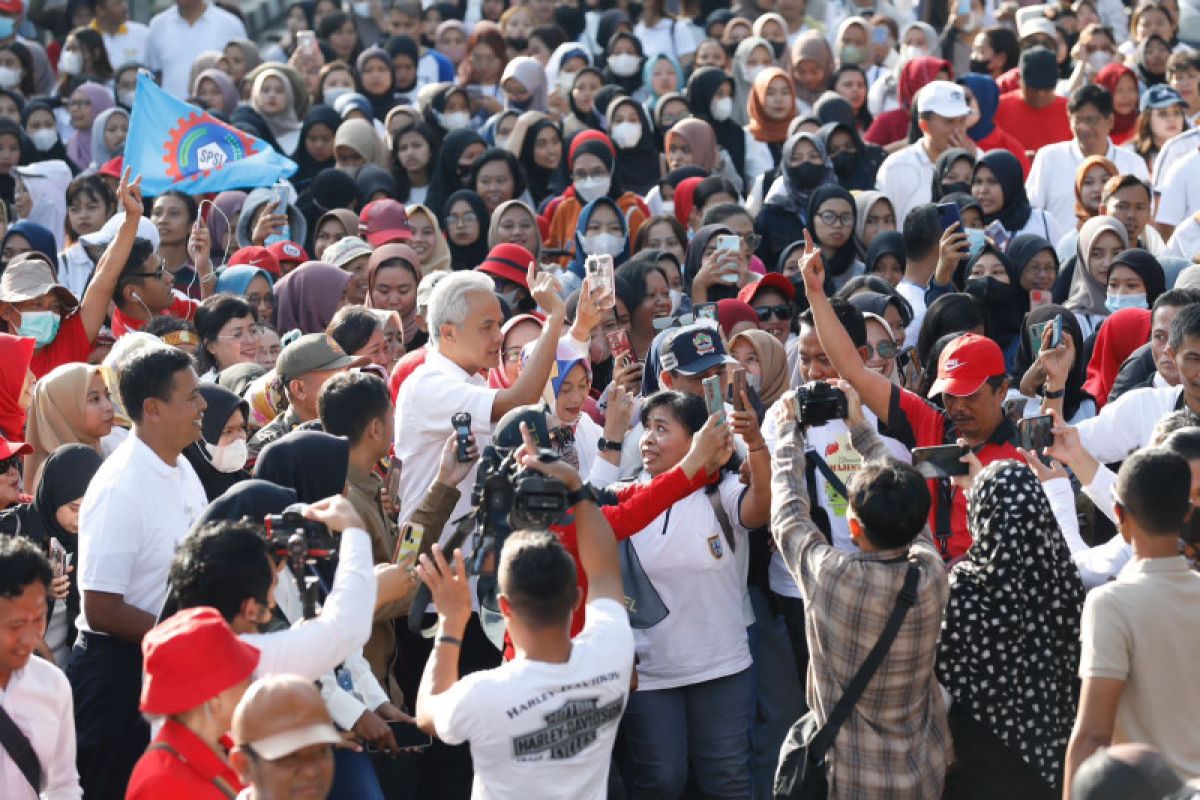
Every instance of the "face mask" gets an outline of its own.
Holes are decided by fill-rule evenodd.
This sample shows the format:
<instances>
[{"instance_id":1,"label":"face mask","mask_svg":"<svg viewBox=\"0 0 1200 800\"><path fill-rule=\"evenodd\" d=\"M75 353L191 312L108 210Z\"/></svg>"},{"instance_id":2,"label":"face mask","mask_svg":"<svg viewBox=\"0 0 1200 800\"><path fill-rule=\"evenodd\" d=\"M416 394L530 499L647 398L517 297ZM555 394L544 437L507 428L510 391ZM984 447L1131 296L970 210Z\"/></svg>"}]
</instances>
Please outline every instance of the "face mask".
<instances>
[{"instance_id":1,"label":"face mask","mask_svg":"<svg viewBox=\"0 0 1200 800\"><path fill-rule=\"evenodd\" d=\"M675 205L673 201L664 201L661 206L663 214L669 216L674 216L675 212Z\"/></svg>"},{"instance_id":2,"label":"face mask","mask_svg":"<svg viewBox=\"0 0 1200 800\"><path fill-rule=\"evenodd\" d=\"M240 438L227 445L218 445L213 449L211 462L214 468L223 473L232 473L242 469L248 459L248 446L246 440Z\"/></svg>"},{"instance_id":3,"label":"face mask","mask_svg":"<svg viewBox=\"0 0 1200 800\"><path fill-rule=\"evenodd\" d=\"M866 53L864 49L854 45L843 45L840 55L842 64L859 64L865 59Z\"/></svg>"},{"instance_id":4,"label":"face mask","mask_svg":"<svg viewBox=\"0 0 1200 800\"><path fill-rule=\"evenodd\" d=\"M370 2L354 2L352 5L353 11L356 16L364 18L370 16Z\"/></svg>"},{"instance_id":5,"label":"face mask","mask_svg":"<svg viewBox=\"0 0 1200 800\"><path fill-rule=\"evenodd\" d=\"M622 53L611 56L607 62L609 67L614 75L621 77L629 77L637 73L640 66L641 59L635 54Z\"/></svg>"},{"instance_id":6,"label":"face mask","mask_svg":"<svg viewBox=\"0 0 1200 800\"><path fill-rule=\"evenodd\" d=\"M522 37L506 37L506 42L514 51L523 52L528 48L529 44L528 38Z\"/></svg>"},{"instance_id":7,"label":"face mask","mask_svg":"<svg viewBox=\"0 0 1200 800\"><path fill-rule=\"evenodd\" d=\"M900 54L903 60L910 60L928 55L927 49L914 45L905 45L900 48Z\"/></svg>"},{"instance_id":8,"label":"face mask","mask_svg":"<svg viewBox=\"0 0 1200 800\"><path fill-rule=\"evenodd\" d=\"M961 193L970 194L971 190L970 184L965 182L954 182L950 183L945 183L941 184L942 198L954 193Z\"/></svg>"},{"instance_id":9,"label":"face mask","mask_svg":"<svg viewBox=\"0 0 1200 800\"><path fill-rule=\"evenodd\" d=\"M507 102L508 107L520 111L524 111L529 110L532 102L532 97L531 97L523 101L519 101L509 98Z\"/></svg>"},{"instance_id":10,"label":"face mask","mask_svg":"<svg viewBox=\"0 0 1200 800\"><path fill-rule=\"evenodd\" d=\"M119 92L118 97L120 103L127 108L132 108L136 97L136 90L127 90Z\"/></svg>"},{"instance_id":11,"label":"face mask","mask_svg":"<svg viewBox=\"0 0 1200 800\"><path fill-rule=\"evenodd\" d=\"M12 17L0 16L0 39L5 39L11 37L15 31L15 19Z\"/></svg>"},{"instance_id":12,"label":"face mask","mask_svg":"<svg viewBox=\"0 0 1200 800\"><path fill-rule=\"evenodd\" d=\"M782 41L771 41L770 44L774 55L776 59L781 58L785 53L787 46L786 40Z\"/></svg>"},{"instance_id":13,"label":"face mask","mask_svg":"<svg viewBox=\"0 0 1200 800\"><path fill-rule=\"evenodd\" d=\"M835 173L840 177L845 177L852 173L856 165L857 153L853 152L842 152L832 157L832 161Z\"/></svg>"},{"instance_id":14,"label":"face mask","mask_svg":"<svg viewBox=\"0 0 1200 800\"><path fill-rule=\"evenodd\" d=\"M495 146L498 148L505 149L508 143L510 137L504 136L495 136Z\"/></svg>"},{"instance_id":15,"label":"face mask","mask_svg":"<svg viewBox=\"0 0 1200 800\"><path fill-rule=\"evenodd\" d=\"M1106 51L1096 51L1089 54L1087 58L1089 66L1094 72L1098 72L1113 61L1113 55Z\"/></svg>"},{"instance_id":16,"label":"face mask","mask_svg":"<svg viewBox=\"0 0 1200 800\"><path fill-rule=\"evenodd\" d=\"M787 173L793 185L801 189L812 189L819 185L825 177L825 169L824 165L809 163L804 163L797 166L787 168Z\"/></svg>"},{"instance_id":17,"label":"face mask","mask_svg":"<svg viewBox=\"0 0 1200 800\"><path fill-rule=\"evenodd\" d=\"M761 389L761 376L759 375L753 374L747 371L745 375L748 387L756 393L759 393Z\"/></svg>"},{"instance_id":18,"label":"face mask","mask_svg":"<svg viewBox=\"0 0 1200 800\"><path fill-rule=\"evenodd\" d=\"M61 55L57 70L62 74L69 75L77 75L81 73L83 64L82 61L82 55L77 51L70 51L64 50Z\"/></svg>"},{"instance_id":19,"label":"face mask","mask_svg":"<svg viewBox=\"0 0 1200 800\"><path fill-rule=\"evenodd\" d=\"M21 322L17 332L20 337L34 338L36 348L42 348L51 343L56 337L61 320L58 314L50 311L25 311L20 314Z\"/></svg>"},{"instance_id":20,"label":"face mask","mask_svg":"<svg viewBox=\"0 0 1200 800\"><path fill-rule=\"evenodd\" d=\"M762 65L747 66L744 71L748 82L752 84L758 76L766 67Z\"/></svg>"},{"instance_id":21,"label":"face mask","mask_svg":"<svg viewBox=\"0 0 1200 800\"><path fill-rule=\"evenodd\" d=\"M669 293L672 305L672 315L676 314L680 308L682 300L682 290L670 289Z\"/></svg>"},{"instance_id":22,"label":"face mask","mask_svg":"<svg viewBox=\"0 0 1200 800\"><path fill-rule=\"evenodd\" d=\"M623 122L613 126L611 132L614 143L620 148L632 148L637 144L641 137L641 124L634 122Z\"/></svg>"},{"instance_id":23,"label":"face mask","mask_svg":"<svg viewBox=\"0 0 1200 800\"><path fill-rule=\"evenodd\" d=\"M332 87L325 90L323 95L325 104L331 106L335 103L337 99L344 95L355 91L351 88L347 87Z\"/></svg>"},{"instance_id":24,"label":"face mask","mask_svg":"<svg viewBox=\"0 0 1200 800\"><path fill-rule=\"evenodd\" d=\"M439 112L437 116L439 122L445 130L449 131L467 127L470 121L470 115L466 112L457 112L443 113Z\"/></svg>"},{"instance_id":25,"label":"face mask","mask_svg":"<svg viewBox=\"0 0 1200 800\"><path fill-rule=\"evenodd\" d=\"M583 237L583 243L586 253L590 255L599 255L604 254L616 257L623 252L625 241L625 237L609 233L598 233L600 234L587 235Z\"/></svg>"},{"instance_id":26,"label":"face mask","mask_svg":"<svg viewBox=\"0 0 1200 800\"><path fill-rule=\"evenodd\" d=\"M981 59L971 59L969 63L969 68L971 73L981 74L986 75L990 74L989 67L989 61Z\"/></svg>"},{"instance_id":27,"label":"face mask","mask_svg":"<svg viewBox=\"0 0 1200 800\"><path fill-rule=\"evenodd\" d=\"M714 120L719 121L729 120L732 114L733 106L732 98L721 98L713 101L711 105L711 112Z\"/></svg>"},{"instance_id":28,"label":"face mask","mask_svg":"<svg viewBox=\"0 0 1200 800\"><path fill-rule=\"evenodd\" d=\"M28 135L36 148L40 151L47 151L52 148L58 139L56 130L52 128L38 130Z\"/></svg>"},{"instance_id":29,"label":"face mask","mask_svg":"<svg viewBox=\"0 0 1200 800\"><path fill-rule=\"evenodd\" d=\"M560 72L557 78L557 83L559 90L565 93L568 92L572 89L576 75L576 72Z\"/></svg>"},{"instance_id":30,"label":"face mask","mask_svg":"<svg viewBox=\"0 0 1200 800\"><path fill-rule=\"evenodd\" d=\"M1105 306L1111 314L1119 310L1125 308L1133 308L1148 309L1147 297L1145 293L1125 294L1116 294L1109 292L1106 297Z\"/></svg>"},{"instance_id":31,"label":"face mask","mask_svg":"<svg viewBox=\"0 0 1200 800\"><path fill-rule=\"evenodd\" d=\"M582 179L584 180L575 181L574 186L576 192L583 200L586 204L608 193L611 185L611 176L604 176Z\"/></svg>"},{"instance_id":32,"label":"face mask","mask_svg":"<svg viewBox=\"0 0 1200 800\"><path fill-rule=\"evenodd\" d=\"M21 80L22 74L20 70L9 67L0 66L0 88L10 89L18 86Z\"/></svg>"}]
</instances>

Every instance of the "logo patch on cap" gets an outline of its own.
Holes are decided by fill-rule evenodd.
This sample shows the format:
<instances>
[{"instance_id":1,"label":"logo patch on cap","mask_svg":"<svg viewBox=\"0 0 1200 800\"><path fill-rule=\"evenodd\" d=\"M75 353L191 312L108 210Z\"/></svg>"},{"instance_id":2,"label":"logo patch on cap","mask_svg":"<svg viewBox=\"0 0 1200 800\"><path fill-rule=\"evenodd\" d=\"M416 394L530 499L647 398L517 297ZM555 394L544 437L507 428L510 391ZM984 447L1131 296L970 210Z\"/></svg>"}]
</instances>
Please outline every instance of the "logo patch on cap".
<instances>
[{"instance_id":1,"label":"logo patch on cap","mask_svg":"<svg viewBox=\"0 0 1200 800\"><path fill-rule=\"evenodd\" d=\"M337 342L330 336L326 335L325 340L327 344L333 352L339 356L344 356L345 352Z\"/></svg>"},{"instance_id":2,"label":"logo patch on cap","mask_svg":"<svg viewBox=\"0 0 1200 800\"><path fill-rule=\"evenodd\" d=\"M713 354L716 350L711 335L705 332L699 332L693 335L693 345L697 352L697 356L705 356Z\"/></svg>"},{"instance_id":3,"label":"logo patch on cap","mask_svg":"<svg viewBox=\"0 0 1200 800\"><path fill-rule=\"evenodd\" d=\"M661 368L665 371L675 371L678 367L678 360L673 352L662 353L660 360Z\"/></svg>"},{"instance_id":4,"label":"logo patch on cap","mask_svg":"<svg viewBox=\"0 0 1200 800\"><path fill-rule=\"evenodd\" d=\"M947 360L943 366L946 373L953 372L965 364L963 362L953 358Z\"/></svg>"},{"instance_id":5,"label":"logo patch on cap","mask_svg":"<svg viewBox=\"0 0 1200 800\"><path fill-rule=\"evenodd\" d=\"M285 242L281 248L284 254L291 257L301 257L301 251L298 246L289 242Z\"/></svg>"}]
</instances>

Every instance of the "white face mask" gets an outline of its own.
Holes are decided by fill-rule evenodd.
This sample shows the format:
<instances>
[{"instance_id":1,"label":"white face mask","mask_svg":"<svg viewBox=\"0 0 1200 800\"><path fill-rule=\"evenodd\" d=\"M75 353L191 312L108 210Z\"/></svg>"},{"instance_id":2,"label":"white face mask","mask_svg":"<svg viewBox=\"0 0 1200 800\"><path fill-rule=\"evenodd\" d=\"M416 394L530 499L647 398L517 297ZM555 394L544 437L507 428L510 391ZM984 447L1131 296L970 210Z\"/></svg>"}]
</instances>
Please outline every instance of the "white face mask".
<instances>
[{"instance_id":1,"label":"white face mask","mask_svg":"<svg viewBox=\"0 0 1200 800\"><path fill-rule=\"evenodd\" d=\"M48 151L56 142L58 138L55 128L48 128L46 129L41 129L30 134L29 137L38 151Z\"/></svg>"},{"instance_id":2,"label":"white face mask","mask_svg":"<svg viewBox=\"0 0 1200 800\"><path fill-rule=\"evenodd\" d=\"M370 16L370 2L353 2L352 6L354 14L359 17L366 17Z\"/></svg>"},{"instance_id":3,"label":"white face mask","mask_svg":"<svg viewBox=\"0 0 1200 800\"><path fill-rule=\"evenodd\" d=\"M661 206L663 215L674 216L675 212L675 205L673 201L663 201Z\"/></svg>"},{"instance_id":4,"label":"white face mask","mask_svg":"<svg viewBox=\"0 0 1200 800\"><path fill-rule=\"evenodd\" d=\"M755 65L751 66L747 66L744 71L748 82L753 83L757 77L767 66L762 65Z\"/></svg>"},{"instance_id":5,"label":"white face mask","mask_svg":"<svg viewBox=\"0 0 1200 800\"><path fill-rule=\"evenodd\" d=\"M605 232L597 234L583 236L584 249L588 255L597 255L606 254L614 257L620 255L624 249L625 237Z\"/></svg>"},{"instance_id":6,"label":"white face mask","mask_svg":"<svg viewBox=\"0 0 1200 800\"><path fill-rule=\"evenodd\" d=\"M636 54L621 53L612 56L608 58L607 63L614 75L621 77L629 77L637 73L640 63L640 59Z\"/></svg>"},{"instance_id":7,"label":"white face mask","mask_svg":"<svg viewBox=\"0 0 1200 800\"><path fill-rule=\"evenodd\" d=\"M676 314L679 311L682 299L682 290L670 289L669 293L672 305L672 315Z\"/></svg>"},{"instance_id":8,"label":"white face mask","mask_svg":"<svg viewBox=\"0 0 1200 800\"><path fill-rule=\"evenodd\" d=\"M1106 51L1096 51L1088 54L1088 64L1095 73L1099 71L1112 62L1113 58L1113 54Z\"/></svg>"},{"instance_id":9,"label":"white face mask","mask_svg":"<svg viewBox=\"0 0 1200 800\"><path fill-rule=\"evenodd\" d=\"M136 97L136 90L128 90L119 92L118 97L119 102L124 106L128 108L132 108Z\"/></svg>"},{"instance_id":10,"label":"white face mask","mask_svg":"<svg viewBox=\"0 0 1200 800\"><path fill-rule=\"evenodd\" d=\"M728 120L732 116L733 104L732 98L725 98L714 100L711 105L711 113L715 121L723 121Z\"/></svg>"},{"instance_id":11,"label":"white face mask","mask_svg":"<svg viewBox=\"0 0 1200 800\"><path fill-rule=\"evenodd\" d=\"M470 115L466 112L451 112L449 113L438 113L438 119L443 128L449 131L467 127L470 121Z\"/></svg>"},{"instance_id":12,"label":"white face mask","mask_svg":"<svg viewBox=\"0 0 1200 800\"><path fill-rule=\"evenodd\" d=\"M564 93L568 92L572 89L576 75L576 72L559 72L557 79L558 88Z\"/></svg>"},{"instance_id":13,"label":"white face mask","mask_svg":"<svg viewBox=\"0 0 1200 800\"><path fill-rule=\"evenodd\" d=\"M0 66L0 88L10 89L18 86L21 80L22 74L20 70L13 68Z\"/></svg>"},{"instance_id":14,"label":"white face mask","mask_svg":"<svg viewBox=\"0 0 1200 800\"><path fill-rule=\"evenodd\" d=\"M905 45L900 48L900 54L903 59L910 60L928 55L927 49L914 45Z\"/></svg>"},{"instance_id":15,"label":"white face mask","mask_svg":"<svg viewBox=\"0 0 1200 800\"><path fill-rule=\"evenodd\" d=\"M248 448L247 441L241 437L226 445L217 445L212 451L212 457L211 461L214 468L223 473L233 473L243 468L248 458Z\"/></svg>"},{"instance_id":16,"label":"white face mask","mask_svg":"<svg viewBox=\"0 0 1200 800\"><path fill-rule=\"evenodd\" d=\"M80 74L83 66L83 62L81 53L77 51L64 50L61 55L58 66L58 71L62 74L74 76Z\"/></svg>"},{"instance_id":17,"label":"white face mask","mask_svg":"<svg viewBox=\"0 0 1200 800\"><path fill-rule=\"evenodd\" d=\"M611 185L611 176L607 176L599 177L592 177L579 180L574 182L575 191L585 203L589 203L597 198L607 194Z\"/></svg>"},{"instance_id":18,"label":"white face mask","mask_svg":"<svg viewBox=\"0 0 1200 800\"><path fill-rule=\"evenodd\" d=\"M751 373L747 370L746 374L747 386L757 393L761 390L761 376Z\"/></svg>"},{"instance_id":19,"label":"white face mask","mask_svg":"<svg viewBox=\"0 0 1200 800\"><path fill-rule=\"evenodd\" d=\"M355 91L349 87L331 87L323 91L324 103L331 106L335 103L337 99L344 95Z\"/></svg>"},{"instance_id":20,"label":"white face mask","mask_svg":"<svg viewBox=\"0 0 1200 800\"><path fill-rule=\"evenodd\" d=\"M641 137L642 130L640 123L634 122L624 122L614 125L611 131L614 143L620 148L632 148L637 144Z\"/></svg>"}]
</instances>

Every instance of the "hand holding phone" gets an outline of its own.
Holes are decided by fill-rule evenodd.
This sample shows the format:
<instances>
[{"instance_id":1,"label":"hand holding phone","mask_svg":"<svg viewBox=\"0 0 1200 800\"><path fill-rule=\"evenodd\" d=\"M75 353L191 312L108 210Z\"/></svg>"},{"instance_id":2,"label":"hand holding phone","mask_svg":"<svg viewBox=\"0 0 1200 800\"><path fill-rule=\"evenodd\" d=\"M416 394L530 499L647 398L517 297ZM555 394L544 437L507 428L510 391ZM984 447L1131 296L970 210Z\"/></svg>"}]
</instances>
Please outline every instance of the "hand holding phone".
<instances>
[{"instance_id":1,"label":"hand holding phone","mask_svg":"<svg viewBox=\"0 0 1200 800\"><path fill-rule=\"evenodd\" d=\"M613 256L606 254L588 255L585 261L585 272L592 298L598 309L606 310L614 307L616 299Z\"/></svg>"},{"instance_id":2,"label":"hand holding phone","mask_svg":"<svg viewBox=\"0 0 1200 800\"><path fill-rule=\"evenodd\" d=\"M969 471L969 465L960 459L968 453L968 448L960 445L948 445L914 448L912 452L912 464L923 477L930 479L948 478L967 475Z\"/></svg>"},{"instance_id":3,"label":"hand holding phone","mask_svg":"<svg viewBox=\"0 0 1200 800\"><path fill-rule=\"evenodd\" d=\"M961 224L961 218L959 209L957 204L953 202L939 203L935 208L943 231L947 230L951 225L957 222Z\"/></svg>"},{"instance_id":4,"label":"hand holding phone","mask_svg":"<svg viewBox=\"0 0 1200 800\"><path fill-rule=\"evenodd\" d=\"M1053 445L1054 437L1052 432L1053 424L1053 418L1049 414L1020 419L1017 424L1020 445L1022 449L1037 453Z\"/></svg>"},{"instance_id":5,"label":"hand holding phone","mask_svg":"<svg viewBox=\"0 0 1200 800\"><path fill-rule=\"evenodd\" d=\"M719 416L719 422L723 424L727 421L725 411L722 378L719 374L704 379L702 383L705 403L710 417L715 414Z\"/></svg>"},{"instance_id":6,"label":"hand holding phone","mask_svg":"<svg viewBox=\"0 0 1200 800\"><path fill-rule=\"evenodd\" d=\"M732 402L736 411L743 412L749 410L743 397L749 397L749 391L747 377L747 372L745 368L740 366L735 368L733 372L732 389Z\"/></svg>"},{"instance_id":7,"label":"hand holding phone","mask_svg":"<svg viewBox=\"0 0 1200 800\"><path fill-rule=\"evenodd\" d=\"M624 367L636 360L626 329L618 329L606 331L605 335L614 364L619 369Z\"/></svg>"},{"instance_id":8,"label":"hand holding phone","mask_svg":"<svg viewBox=\"0 0 1200 800\"><path fill-rule=\"evenodd\" d=\"M470 459L469 450L470 446L471 424L471 415L466 412L461 412L452 416L451 421L457 440L457 449L456 458L459 463L467 463Z\"/></svg>"}]
</instances>

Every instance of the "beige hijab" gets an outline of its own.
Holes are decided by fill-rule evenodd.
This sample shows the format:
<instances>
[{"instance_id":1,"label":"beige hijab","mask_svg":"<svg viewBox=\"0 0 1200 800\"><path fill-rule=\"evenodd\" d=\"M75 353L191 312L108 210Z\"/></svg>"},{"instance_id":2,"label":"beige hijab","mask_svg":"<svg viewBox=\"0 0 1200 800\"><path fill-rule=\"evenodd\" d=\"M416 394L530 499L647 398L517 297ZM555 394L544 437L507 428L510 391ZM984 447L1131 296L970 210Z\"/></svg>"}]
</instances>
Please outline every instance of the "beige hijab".
<instances>
[{"instance_id":1,"label":"beige hijab","mask_svg":"<svg viewBox=\"0 0 1200 800\"><path fill-rule=\"evenodd\" d=\"M499 223L505 212L510 208L517 207L526 213L533 224L536 243L532 253L539 262L543 242L540 230L537 225L537 217L529 205L518 199L502 202L493 212L488 233L488 244L490 249L500 243Z\"/></svg>"},{"instance_id":2,"label":"beige hijab","mask_svg":"<svg viewBox=\"0 0 1200 800\"><path fill-rule=\"evenodd\" d=\"M761 373L759 395L764 408L768 408L788 389L788 364L784 346L771 334L765 331L752 329L737 334L729 341L730 350L738 340L743 339L754 349L759 358Z\"/></svg>"},{"instance_id":3,"label":"beige hijab","mask_svg":"<svg viewBox=\"0 0 1200 800\"><path fill-rule=\"evenodd\" d=\"M34 452L25 457L24 472L27 480L25 492L35 494L40 477L40 470L47 458L59 447L66 444L81 443L99 451L99 440L83 432L88 387L91 377L99 371L100 367L77 362L60 365L35 383L27 421L26 437Z\"/></svg>"},{"instance_id":4,"label":"beige hijab","mask_svg":"<svg viewBox=\"0 0 1200 800\"><path fill-rule=\"evenodd\" d=\"M408 205L406 210L410 220L417 213L423 214L428 218L434 229L435 246L432 252L421 261L421 268L423 276L435 271L441 271L450 269L452 259L448 243L440 228L437 216L427 207L421 204Z\"/></svg>"}]
</instances>

